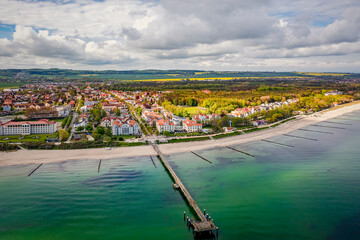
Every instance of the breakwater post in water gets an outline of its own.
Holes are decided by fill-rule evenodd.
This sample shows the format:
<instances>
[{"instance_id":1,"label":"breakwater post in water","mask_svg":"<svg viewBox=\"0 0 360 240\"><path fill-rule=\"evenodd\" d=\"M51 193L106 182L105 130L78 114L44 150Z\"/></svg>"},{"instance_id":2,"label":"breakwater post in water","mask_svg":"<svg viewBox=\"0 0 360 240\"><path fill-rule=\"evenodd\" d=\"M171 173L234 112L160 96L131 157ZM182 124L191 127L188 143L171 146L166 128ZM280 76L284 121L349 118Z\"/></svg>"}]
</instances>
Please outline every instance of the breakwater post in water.
<instances>
[{"instance_id":1,"label":"breakwater post in water","mask_svg":"<svg viewBox=\"0 0 360 240\"><path fill-rule=\"evenodd\" d=\"M227 146L226 147L226 148L231 149L231 150L239 152L252 157L256 157L253 155L240 150Z\"/></svg>"},{"instance_id":2,"label":"breakwater post in water","mask_svg":"<svg viewBox=\"0 0 360 240\"><path fill-rule=\"evenodd\" d=\"M323 122L332 124L345 125L351 125L353 124L339 122L325 121L321 121Z\"/></svg>"},{"instance_id":3,"label":"breakwater post in water","mask_svg":"<svg viewBox=\"0 0 360 240\"><path fill-rule=\"evenodd\" d=\"M302 139L314 141L318 141L318 139L310 138L299 136L287 134L282 134L285 136L297 138Z\"/></svg>"},{"instance_id":4,"label":"breakwater post in water","mask_svg":"<svg viewBox=\"0 0 360 240\"><path fill-rule=\"evenodd\" d=\"M44 164L42 163L39 165L33 170L28 174L28 178L29 177L37 170Z\"/></svg>"},{"instance_id":5,"label":"breakwater post in water","mask_svg":"<svg viewBox=\"0 0 360 240\"><path fill-rule=\"evenodd\" d=\"M182 194L188 203L190 207L194 210L199 220L198 221L192 220L194 219L189 219L189 224L193 229L194 235L197 239L197 237L204 237L208 236L212 237L216 236L217 229L214 223L211 219L207 219L203 213L198 206L196 202L192 197L176 174L175 172L167 161L164 154L163 155L158 147L155 143L151 143L151 144L158 155L159 159L165 168L170 174L175 184L179 186L179 190Z\"/></svg>"},{"instance_id":6,"label":"breakwater post in water","mask_svg":"<svg viewBox=\"0 0 360 240\"><path fill-rule=\"evenodd\" d=\"M336 119L341 120L352 121L356 121L356 119L350 119L352 118L348 119L350 118L345 118L344 118L337 117L332 119Z\"/></svg>"},{"instance_id":7,"label":"breakwater post in water","mask_svg":"<svg viewBox=\"0 0 360 240\"><path fill-rule=\"evenodd\" d=\"M296 130L311 132L317 133L328 134L335 134L331 132L320 131L314 130L302 129L298 129Z\"/></svg>"},{"instance_id":8,"label":"breakwater post in water","mask_svg":"<svg viewBox=\"0 0 360 240\"><path fill-rule=\"evenodd\" d=\"M155 168L157 168L154 161L152 156L150 154L150 158Z\"/></svg>"},{"instance_id":9,"label":"breakwater post in water","mask_svg":"<svg viewBox=\"0 0 360 240\"><path fill-rule=\"evenodd\" d=\"M338 127L328 126L313 124L315 125L310 125L313 126L326 128L330 128L337 129L346 130L346 128Z\"/></svg>"},{"instance_id":10,"label":"breakwater post in water","mask_svg":"<svg viewBox=\"0 0 360 240\"><path fill-rule=\"evenodd\" d=\"M101 165L102 160L100 158L98 166L98 173L99 173Z\"/></svg>"},{"instance_id":11,"label":"breakwater post in water","mask_svg":"<svg viewBox=\"0 0 360 240\"><path fill-rule=\"evenodd\" d=\"M198 157L210 163L211 164L213 163L209 160L207 160L207 159L192 151L189 151Z\"/></svg>"},{"instance_id":12,"label":"breakwater post in water","mask_svg":"<svg viewBox=\"0 0 360 240\"><path fill-rule=\"evenodd\" d=\"M261 141L262 141L275 144L288 147L295 148L294 146L281 143L277 142L264 139L261 139Z\"/></svg>"}]
</instances>

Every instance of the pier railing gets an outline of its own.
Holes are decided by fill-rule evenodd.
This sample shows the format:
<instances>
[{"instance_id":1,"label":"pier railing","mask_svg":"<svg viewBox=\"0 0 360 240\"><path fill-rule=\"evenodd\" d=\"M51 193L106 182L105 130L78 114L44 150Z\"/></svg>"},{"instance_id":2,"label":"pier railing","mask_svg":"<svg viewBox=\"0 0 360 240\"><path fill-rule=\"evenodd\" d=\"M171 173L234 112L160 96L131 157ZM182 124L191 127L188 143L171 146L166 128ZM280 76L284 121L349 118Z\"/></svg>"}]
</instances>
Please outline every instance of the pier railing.
<instances>
[{"instance_id":1,"label":"pier railing","mask_svg":"<svg viewBox=\"0 0 360 240\"><path fill-rule=\"evenodd\" d=\"M160 160L168 171L169 172L178 188L186 199L188 203L195 212L197 216L200 220L198 221L194 221L193 219L189 220L187 220L189 225L194 228L193 229L195 234L195 236L208 234L214 236L218 234L218 229L210 218L206 215L200 209L197 204L179 178L166 159L165 155L161 153L160 149L159 148L155 143L151 143L151 144L158 155Z\"/></svg>"}]
</instances>

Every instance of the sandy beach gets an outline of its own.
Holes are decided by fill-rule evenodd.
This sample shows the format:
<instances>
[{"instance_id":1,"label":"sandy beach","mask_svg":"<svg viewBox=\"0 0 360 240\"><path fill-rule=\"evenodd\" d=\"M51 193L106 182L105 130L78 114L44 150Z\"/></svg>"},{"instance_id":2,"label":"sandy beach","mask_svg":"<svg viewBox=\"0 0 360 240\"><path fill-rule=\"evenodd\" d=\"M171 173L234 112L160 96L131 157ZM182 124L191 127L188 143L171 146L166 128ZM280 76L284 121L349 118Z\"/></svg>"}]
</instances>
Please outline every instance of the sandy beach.
<instances>
[{"instance_id":1,"label":"sandy beach","mask_svg":"<svg viewBox=\"0 0 360 240\"><path fill-rule=\"evenodd\" d=\"M306 116L300 116L295 120L283 124L275 128L271 128L256 132L249 133L232 137L229 137L212 141L193 142L189 142L159 145L160 150L165 154L171 154L227 146L250 142L268 138L281 134L285 134L298 129L348 113L355 111L360 110L360 101L359 101L339 106L335 108L329 109ZM21 164L35 164L57 162L72 160L97 159L108 159L119 158L154 155L156 154L153 148L150 146L124 147L108 150L103 148L99 149L60 150L21 150L14 152L0 152L0 166L16 165Z\"/></svg>"}]
</instances>

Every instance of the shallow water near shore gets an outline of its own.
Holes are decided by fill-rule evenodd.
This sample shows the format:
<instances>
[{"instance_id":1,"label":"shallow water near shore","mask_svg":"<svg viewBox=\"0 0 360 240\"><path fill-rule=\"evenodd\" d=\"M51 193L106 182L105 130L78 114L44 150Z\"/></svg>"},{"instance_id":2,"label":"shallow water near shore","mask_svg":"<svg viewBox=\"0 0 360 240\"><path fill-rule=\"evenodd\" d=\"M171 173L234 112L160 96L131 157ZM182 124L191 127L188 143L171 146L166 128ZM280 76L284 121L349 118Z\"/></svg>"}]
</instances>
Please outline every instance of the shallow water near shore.
<instances>
[{"instance_id":1,"label":"shallow water near shore","mask_svg":"<svg viewBox=\"0 0 360 240\"><path fill-rule=\"evenodd\" d=\"M282 135L266 139L274 142L256 141L231 147L250 153L253 157L225 148L218 148L195 152L213 163L207 162L189 152L169 156L168 160L201 209L205 208L219 228L219 239L360 239L360 112L358 111L318 124L322 126L309 126L304 129L333 133L331 134L297 130L289 134L300 138ZM28 165L0 167L0 239L194 239L183 220L183 211L190 215L190 211L179 193L172 188L171 180L158 160L154 158L154 165L149 157L103 160L98 174L99 161L87 160L43 164L31 177L26 176L38 165ZM289 145L280 145L273 142Z\"/></svg>"}]
</instances>

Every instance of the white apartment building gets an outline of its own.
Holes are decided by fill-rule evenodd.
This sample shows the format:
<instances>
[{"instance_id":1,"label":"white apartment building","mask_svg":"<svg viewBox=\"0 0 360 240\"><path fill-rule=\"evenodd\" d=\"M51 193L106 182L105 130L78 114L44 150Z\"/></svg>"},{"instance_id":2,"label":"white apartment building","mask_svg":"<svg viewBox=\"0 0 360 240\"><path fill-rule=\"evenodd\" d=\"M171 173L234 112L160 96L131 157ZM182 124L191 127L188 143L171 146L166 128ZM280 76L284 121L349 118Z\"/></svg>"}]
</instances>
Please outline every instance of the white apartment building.
<instances>
[{"instance_id":1,"label":"white apartment building","mask_svg":"<svg viewBox=\"0 0 360 240\"><path fill-rule=\"evenodd\" d=\"M161 133L165 131L172 132L174 132L175 128L175 123L168 121L170 120L161 119L156 121L156 127L160 134Z\"/></svg>"},{"instance_id":2,"label":"white apartment building","mask_svg":"<svg viewBox=\"0 0 360 240\"><path fill-rule=\"evenodd\" d=\"M202 124L200 123L196 123L195 121L191 120L186 120L184 121L183 122L183 128L188 132L200 132L202 129Z\"/></svg>"},{"instance_id":3,"label":"white apartment building","mask_svg":"<svg viewBox=\"0 0 360 240\"><path fill-rule=\"evenodd\" d=\"M42 119L37 121L19 122L10 121L4 124L0 123L0 135L23 135L36 134L40 134L55 133L56 131L55 123L54 121L50 121L46 119Z\"/></svg>"},{"instance_id":4,"label":"white apartment building","mask_svg":"<svg viewBox=\"0 0 360 240\"><path fill-rule=\"evenodd\" d=\"M56 109L58 113L58 117L66 117L70 115L71 111L71 106L69 105L63 105L61 106L55 106L55 110Z\"/></svg>"},{"instance_id":5,"label":"white apartment building","mask_svg":"<svg viewBox=\"0 0 360 240\"><path fill-rule=\"evenodd\" d=\"M121 120L115 120L114 122L113 120L112 130L112 134L115 135L136 135L140 134L140 131L138 123L137 124L134 120L130 120L126 122L122 122Z\"/></svg>"}]
</instances>

